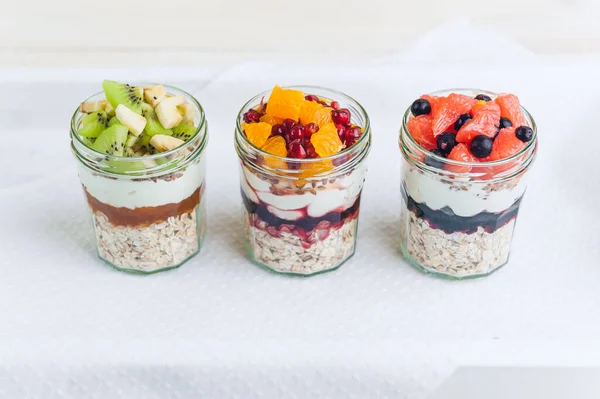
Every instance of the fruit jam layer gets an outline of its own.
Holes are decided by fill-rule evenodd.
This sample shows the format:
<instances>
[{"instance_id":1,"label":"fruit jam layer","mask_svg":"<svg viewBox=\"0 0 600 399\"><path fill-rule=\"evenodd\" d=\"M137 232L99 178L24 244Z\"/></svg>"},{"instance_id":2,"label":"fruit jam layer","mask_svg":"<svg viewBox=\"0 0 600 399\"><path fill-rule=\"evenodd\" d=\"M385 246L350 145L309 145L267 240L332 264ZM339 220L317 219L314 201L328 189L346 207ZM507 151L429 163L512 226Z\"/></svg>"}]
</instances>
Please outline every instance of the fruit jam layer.
<instances>
[{"instance_id":1,"label":"fruit jam layer","mask_svg":"<svg viewBox=\"0 0 600 399\"><path fill-rule=\"evenodd\" d=\"M357 216L360 205L360 194L354 203L348 208L340 212L333 211L319 217L309 217L306 210L302 210L305 216L295 221L286 220L273 215L264 203L258 204L251 201L242 190L242 196L245 207L248 213L256 215L259 219L263 221L268 225L278 229L282 226L290 226L301 229L305 232L310 232L317 228L326 224L331 227L341 226L346 220Z\"/></svg>"},{"instance_id":2,"label":"fruit jam layer","mask_svg":"<svg viewBox=\"0 0 600 399\"><path fill-rule=\"evenodd\" d=\"M100 202L95 198L84 188L88 203L93 213L100 212L106 216L111 224L115 226L147 226L165 221L169 218L192 212L200 202L201 196L203 193L203 185L195 190L190 196L177 203L171 203L159 206L147 207L138 207L133 209L122 207L117 207Z\"/></svg>"},{"instance_id":3,"label":"fruit jam layer","mask_svg":"<svg viewBox=\"0 0 600 399\"><path fill-rule=\"evenodd\" d=\"M424 203L418 203L412 197L407 195L404 187L401 188L402 195L407 205L408 210L413 212L417 217L425 219L429 224L433 228L441 230L448 234L459 232L469 234L475 233L480 226L488 233L492 233L509 222L517 217L519 207L522 197L518 198L511 206L504 210L496 213L492 213L483 211L472 216L459 216L454 213L450 207L445 207L441 209L437 210L431 208Z\"/></svg>"}]
</instances>

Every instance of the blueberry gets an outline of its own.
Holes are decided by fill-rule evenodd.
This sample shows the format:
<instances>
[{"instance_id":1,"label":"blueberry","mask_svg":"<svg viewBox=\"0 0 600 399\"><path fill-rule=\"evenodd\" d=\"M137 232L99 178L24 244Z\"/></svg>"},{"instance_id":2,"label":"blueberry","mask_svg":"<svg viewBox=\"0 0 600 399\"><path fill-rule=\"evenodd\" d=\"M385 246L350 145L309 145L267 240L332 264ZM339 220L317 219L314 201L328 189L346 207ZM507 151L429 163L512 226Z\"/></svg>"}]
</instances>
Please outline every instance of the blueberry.
<instances>
[{"instance_id":1,"label":"blueberry","mask_svg":"<svg viewBox=\"0 0 600 399\"><path fill-rule=\"evenodd\" d=\"M533 135L533 129L527 126L521 126L516 129L516 137L523 142L528 142L532 139Z\"/></svg>"},{"instance_id":2,"label":"blueberry","mask_svg":"<svg viewBox=\"0 0 600 399\"><path fill-rule=\"evenodd\" d=\"M505 128L512 127L512 122L507 118L501 117L500 119L499 128L501 129Z\"/></svg>"},{"instance_id":3,"label":"blueberry","mask_svg":"<svg viewBox=\"0 0 600 399\"><path fill-rule=\"evenodd\" d=\"M460 115L460 116L456 122L455 121L454 127L456 131L460 130L460 129L467 121L472 119L471 115L467 113Z\"/></svg>"},{"instance_id":4,"label":"blueberry","mask_svg":"<svg viewBox=\"0 0 600 399\"><path fill-rule=\"evenodd\" d=\"M479 94L474 98L477 100L482 100L488 102L492 100L489 96L483 94Z\"/></svg>"},{"instance_id":5,"label":"blueberry","mask_svg":"<svg viewBox=\"0 0 600 399\"><path fill-rule=\"evenodd\" d=\"M488 156L492 151L493 143L492 139L487 136L483 135L478 135L471 140L470 147L471 151L474 156L478 158L484 158Z\"/></svg>"},{"instance_id":6,"label":"blueberry","mask_svg":"<svg viewBox=\"0 0 600 399\"><path fill-rule=\"evenodd\" d=\"M411 111L414 116L424 115L432 113L431 112L431 106L429 102L425 99L416 99L411 106Z\"/></svg>"},{"instance_id":7,"label":"blueberry","mask_svg":"<svg viewBox=\"0 0 600 399\"><path fill-rule=\"evenodd\" d=\"M442 169L444 164L443 161L437 159L433 157L427 156L426 156L424 160L424 164L440 169ZM438 150L439 149L435 149L430 152L440 157L445 158L445 156L442 151Z\"/></svg>"},{"instance_id":8,"label":"blueberry","mask_svg":"<svg viewBox=\"0 0 600 399\"><path fill-rule=\"evenodd\" d=\"M449 154L452 149L457 145L456 138L456 134L450 132L446 132L437 136L436 143L439 150L445 155Z\"/></svg>"}]
</instances>

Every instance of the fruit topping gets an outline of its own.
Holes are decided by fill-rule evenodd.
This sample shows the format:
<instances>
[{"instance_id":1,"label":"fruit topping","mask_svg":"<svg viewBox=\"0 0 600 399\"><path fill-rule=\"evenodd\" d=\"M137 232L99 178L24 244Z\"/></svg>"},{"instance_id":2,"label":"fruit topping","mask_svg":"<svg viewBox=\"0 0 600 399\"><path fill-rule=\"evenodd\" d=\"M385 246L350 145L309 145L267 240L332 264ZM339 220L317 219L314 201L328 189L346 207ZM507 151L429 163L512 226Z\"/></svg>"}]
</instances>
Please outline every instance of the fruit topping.
<instances>
[{"instance_id":1,"label":"fruit topping","mask_svg":"<svg viewBox=\"0 0 600 399\"><path fill-rule=\"evenodd\" d=\"M436 136L448 130L458 119L461 115L468 112L475 105L476 100L470 97L460 94L453 93L446 97L440 99L437 105L432 111L433 120L432 125L433 135Z\"/></svg>"},{"instance_id":2,"label":"fruit topping","mask_svg":"<svg viewBox=\"0 0 600 399\"><path fill-rule=\"evenodd\" d=\"M411 106L411 112L414 116L425 115L430 114L432 110L431 105L428 100L424 99L425 98L422 98L415 100Z\"/></svg>"},{"instance_id":3,"label":"fruit topping","mask_svg":"<svg viewBox=\"0 0 600 399\"><path fill-rule=\"evenodd\" d=\"M165 88L161 85L157 85L144 88L144 97L147 103L154 108L163 100L166 98L166 92Z\"/></svg>"},{"instance_id":4,"label":"fruit topping","mask_svg":"<svg viewBox=\"0 0 600 399\"><path fill-rule=\"evenodd\" d=\"M344 145L340 139L336 128L333 123L329 123L320 127L319 131L315 133L311 136L310 141L314 148L316 153L321 157L325 157L337 154L339 152L344 148Z\"/></svg>"},{"instance_id":5,"label":"fruit topping","mask_svg":"<svg viewBox=\"0 0 600 399\"><path fill-rule=\"evenodd\" d=\"M154 136L150 139L150 143L158 152L162 152L171 150L176 148L182 145L184 141L174 137L159 134Z\"/></svg>"},{"instance_id":6,"label":"fruit topping","mask_svg":"<svg viewBox=\"0 0 600 399\"><path fill-rule=\"evenodd\" d=\"M195 126L187 123L183 122L173 128L171 133L172 137L177 138L185 142L192 138L196 133L198 128ZM158 133L167 135L169 134L163 133ZM150 119L149 122L150 124Z\"/></svg>"},{"instance_id":7,"label":"fruit topping","mask_svg":"<svg viewBox=\"0 0 600 399\"><path fill-rule=\"evenodd\" d=\"M155 111L157 115L160 122L164 128L169 129L173 127L178 125L183 119L182 115L179 111L177 107L181 105L185 102L185 98L183 96L167 97L156 106Z\"/></svg>"},{"instance_id":8,"label":"fruit topping","mask_svg":"<svg viewBox=\"0 0 600 399\"><path fill-rule=\"evenodd\" d=\"M127 138L128 130L124 125L116 124L102 131L92 145L93 149L99 152L115 156L122 156L124 151L125 143Z\"/></svg>"},{"instance_id":9,"label":"fruit topping","mask_svg":"<svg viewBox=\"0 0 600 399\"><path fill-rule=\"evenodd\" d=\"M474 118L466 122L462 128L458 131L456 139L458 142L465 143L469 143L476 135L485 135L492 138L496 135L498 122L499 120L493 112L479 112Z\"/></svg>"},{"instance_id":10,"label":"fruit topping","mask_svg":"<svg viewBox=\"0 0 600 399\"><path fill-rule=\"evenodd\" d=\"M493 140L489 137L485 135L478 135L473 138L470 143L470 148L471 152L475 157L479 158L483 158L487 157L491 153L493 146Z\"/></svg>"},{"instance_id":11,"label":"fruit topping","mask_svg":"<svg viewBox=\"0 0 600 399\"><path fill-rule=\"evenodd\" d=\"M518 97L512 94L500 94L494 101L499 105L501 112L501 117L507 118L511 121L513 126L521 126L526 125L524 116L523 115Z\"/></svg>"},{"instance_id":12,"label":"fruit topping","mask_svg":"<svg viewBox=\"0 0 600 399\"><path fill-rule=\"evenodd\" d=\"M115 110L120 103L133 111L139 114L141 113L141 105L143 101L144 89L141 87L136 87L109 80L105 80L102 84L105 94L107 100Z\"/></svg>"},{"instance_id":13,"label":"fruit topping","mask_svg":"<svg viewBox=\"0 0 600 399\"><path fill-rule=\"evenodd\" d=\"M461 129L462 127L467 121L472 119L472 117L469 113L465 113L465 114L460 115L458 119L454 124L454 129L457 131Z\"/></svg>"},{"instance_id":14,"label":"fruit topping","mask_svg":"<svg viewBox=\"0 0 600 399\"><path fill-rule=\"evenodd\" d=\"M445 132L438 136L436 140L436 144L439 151L444 155L448 155L457 144L456 138L456 134L449 132ZM435 149L431 152L436 151Z\"/></svg>"},{"instance_id":15,"label":"fruit topping","mask_svg":"<svg viewBox=\"0 0 600 399\"><path fill-rule=\"evenodd\" d=\"M116 107L115 114L116 112L116 117L121 124L127 127L130 133L137 137L141 134L144 129L146 125L146 118L134 112L130 109L122 104L120 104Z\"/></svg>"},{"instance_id":16,"label":"fruit topping","mask_svg":"<svg viewBox=\"0 0 600 399\"><path fill-rule=\"evenodd\" d=\"M512 127L513 126L511 121L508 118L502 117L500 119L499 125L499 129L503 129L508 127Z\"/></svg>"},{"instance_id":17,"label":"fruit topping","mask_svg":"<svg viewBox=\"0 0 600 399\"><path fill-rule=\"evenodd\" d=\"M260 148L264 145L271 134L272 126L267 123L263 122L257 123L243 123L242 126L246 135L247 139L256 147Z\"/></svg>"},{"instance_id":18,"label":"fruit topping","mask_svg":"<svg viewBox=\"0 0 600 399\"><path fill-rule=\"evenodd\" d=\"M490 160L494 161L504 159L516 153L524 147L524 142L518 139L515 132L516 128L512 127L501 129L493 143L493 148L489 156Z\"/></svg>"},{"instance_id":19,"label":"fruit topping","mask_svg":"<svg viewBox=\"0 0 600 399\"><path fill-rule=\"evenodd\" d=\"M99 136L102 131L108 127L109 123L107 114L103 111L97 111L99 112L94 112L87 115L82 119L82 126L79 128L78 133L81 136L89 138L95 138Z\"/></svg>"},{"instance_id":20,"label":"fruit topping","mask_svg":"<svg viewBox=\"0 0 600 399\"><path fill-rule=\"evenodd\" d=\"M288 151L289 157L294 158L301 159L306 158L307 155L301 140L295 140L290 143L288 147Z\"/></svg>"},{"instance_id":21,"label":"fruit topping","mask_svg":"<svg viewBox=\"0 0 600 399\"><path fill-rule=\"evenodd\" d=\"M423 147L428 150L434 150L437 146L436 139L433 134L432 123L433 117L430 115L421 115L416 117L410 118L407 124L408 130L413 138L417 143Z\"/></svg>"},{"instance_id":22,"label":"fruit topping","mask_svg":"<svg viewBox=\"0 0 600 399\"><path fill-rule=\"evenodd\" d=\"M447 158L451 160L463 162L467 162L471 163L476 162L475 157L470 153L468 147L463 143L458 143L449 154ZM457 173L467 173L471 171L471 167L466 165L450 165L446 165L446 169L452 172Z\"/></svg>"},{"instance_id":23,"label":"fruit topping","mask_svg":"<svg viewBox=\"0 0 600 399\"><path fill-rule=\"evenodd\" d=\"M270 153L270 154L282 157L286 157L288 152L286 147L286 143L284 138L280 136L275 136L270 138L269 138L261 149L266 152Z\"/></svg>"},{"instance_id":24,"label":"fruit topping","mask_svg":"<svg viewBox=\"0 0 600 399\"><path fill-rule=\"evenodd\" d=\"M304 103L304 95L301 91L289 89L283 89L279 86L275 86L272 91L266 107L266 114L280 118L288 118L297 121L300 115L301 108Z\"/></svg>"},{"instance_id":25,"label":"fruit topping","mask_svg":"<svg viewBox=\"0 0 600 399\"><path fill-rule=\"evenodd\" d=\"M339 109L333 110L331 114L332 116L333 121L335 124L346 125L350 123L351 115L350 111L348 109L342 108L343 109Z\"/></svg>"},{"instance_id":26,"label":"fruit topping","mask_svg":"<svg viewBox=\"0 0 600 399\"><path fill-rule=\"evenodd\" d=\"M244 122L249 123L255 122L259 122L262 116L258 111L254 109L249 109L243 116Z\"/></svg>"},{"instance_id":27,"label":"fruit topping","mask_svg":"<svg viewBox=\"0 0 600 399\"><path fill-rule=\"evenodd\" d=\"M143 129L144 133L150 136L153 136L157 134L168 135L172 135L173 131L169 129L165 129L160 122L154 110L150 104L144 103L142 106L142 116L145 118L146 122L145 128ZM194 126L188 125L195 130Z\"/></svg>"},{"instance_id":28,"label":"fruit topping","mask_svg":"<svg viewBox=\"0 0 600 399\"><path fill-rule=\"evenodd\" d=\"M317 102L311 101L304 101L300 112L299 119L300 123L306 125L310 123L315 123L321 125L332 121L332 113L330 109L322 105Z\"/></svg>"},{"instance_id":29,"label":"fruit topping","mask_svg":"<svg viewBox=\"0 0 600 399\"><path fill-rule=\"evenodd\" d=\"M482 94L478 94L475 98L476 100L488 102L493 100L488 96L483 94Z\"/></svg>"},{"instance_id":30,"label":"fruit topping","mask_svg":"<svg viewBox=\"0 0 600 399\"><path fill-rule=\"evenodd\" d=\"M529 142L533 137L533 129L527 126L521 126L516 129L515 134L516 132L516 137L523 142Z\"/></svg>"}]
</instances>

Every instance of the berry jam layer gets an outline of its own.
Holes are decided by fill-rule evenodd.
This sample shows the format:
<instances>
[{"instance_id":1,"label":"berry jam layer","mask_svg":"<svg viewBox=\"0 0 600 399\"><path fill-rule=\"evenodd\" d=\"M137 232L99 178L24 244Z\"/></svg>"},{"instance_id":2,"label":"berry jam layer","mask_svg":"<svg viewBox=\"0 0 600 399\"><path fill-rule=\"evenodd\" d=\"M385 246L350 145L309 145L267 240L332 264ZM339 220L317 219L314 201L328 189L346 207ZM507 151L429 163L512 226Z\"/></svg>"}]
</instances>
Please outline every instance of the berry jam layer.
<instances>
[{"instance_id":1,"label":"berry jam layer","mask_svg":"<svg viewBox=\"0 0 600 399\"><path fill-rule=\"evenodd\" d=\"M258 204L250 200L242 189L242 196L244 205L248 213L256 216L269 226L278 229L283 226L291 227L308 233L325 225L329 227L334 228L341 225L348 219L357 217L360 204L360 193L352 205L343 211L333 211L319 217L310 217L305 210L303 212L304 216L297 220L293 221L283 219L274 215L268 210L267 205L262 203Z\"/></svg>"},{"instance_id":2,"label":"berry jam layer","mask_svg":"<svg viewBox=\"0 0 600 399\"><path fill-rule=\"evenodd\" d=\"M109 222L115 226L128 226L132 227L141 226L148 226L152 224L166 221L171 217L176 217L186 213L191 213L198 205L203 194L203 185L195 190L190 196L177 203L171 203L159 206L147 207L138 207L133 209L122 207L117 207L101 202L91 195L84 186L84 190L90 207L93 213L99 212L106 216Z\"/></svg>"},{"instance_id":3,"label":"berry jam layer","mask_svg":"<svg viewBox=\"0 0 600 399\"><path fill-rule=\"evenodd\" d=\"M407 195L406 189L403 185L401 189L403 198L407 206L408 210L414 213L419 218L425 219L432 228L441 230L448 234L459 232L469 234L475 233L480 226L486 233L492 233L517 217L519 207L522 197L518 198L511 206L504 210L499 212L493 213L483 211L472 216L462 216L456 215L450 207L445 207L438 210L431 208L424 203L417 203L411 196Z\"/></svg>"}]
</instances>

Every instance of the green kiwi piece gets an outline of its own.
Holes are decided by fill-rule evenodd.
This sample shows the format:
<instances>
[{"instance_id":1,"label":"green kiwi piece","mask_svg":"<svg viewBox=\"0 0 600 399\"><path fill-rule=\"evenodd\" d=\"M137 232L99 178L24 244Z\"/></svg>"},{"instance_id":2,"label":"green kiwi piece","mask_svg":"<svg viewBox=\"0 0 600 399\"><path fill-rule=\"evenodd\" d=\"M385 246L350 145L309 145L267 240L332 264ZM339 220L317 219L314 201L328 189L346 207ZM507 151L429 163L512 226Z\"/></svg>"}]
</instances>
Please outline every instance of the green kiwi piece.
<instances>
[{"instance_id":1,"label":"green kiwi piece","mask_svg":"<svg viewBox=\"0 0 600 399\"><path fill-rule=\"evenodd\" d=\"M92 147L93 144L96 139L94 138L90 138L82 136L80 136L81 139L84 144L89 147Z\"/></svg>"},{"instance_id":2,"label":"green kiwi piece","mask_svg":"<svg viewBox=\"0 0 600 399\"><path fill-rule=\"evenodd\" d=\"M115 124L116 124L120 123L118 119L117 120L116 116L113 116L108 122L108 127L113 126Z\"/></svg>"},{"instance_id":3,"label":"green kiwi piece","mask_svg":"<svg viewBox=\"0 0 600 399\"><path fill-rule=\"evenodd\" d=\"M131 86L130 85L108 80L104 80L102 84L107 100L111 105L115 110L120 103L137 113L141 115L143 99L143 88Z\"/></svg>"},{"instance_id":4,"label":"green kiwi piece","mask_svg":"<svg viewBox=\"0 0 600 399\"><path fill-rule=\"evenodd\" d=\"M128 132L128 128L120 124L116 124L102 131L93 144L92 148L97 151L103 153L116 156L123 156L123 153Z\"/></svg>"},{"instance_id":5,"label":"green kiwi piece","mask_svg":"<svg viewBox=\"0 0 600 399\"><path fill-rule=\"evenodd\" d=\"M173 128L173 132L172 136L180 139L184 141L187 141L193 137L197 132L198 128L192 125L183 122Z\"/></svg>"},{"instance_id":6,"label":"green kiwi piece","mask_svg":"<svg viewBox=\"0 0 600 399\"><path fill-rule=\"evenodd\" d=\"M108 126L108 117L105 111L99 111L88 114L84 117L81 122L81 126L78 131L78 134L83 137L94 138L98 137L104 129L105 130Z\"/></svg>"},{"instance_id":7,"label":"green kiwi piece","mask_svg":"<svg viewBox=\"0 0 600 399\"><path fill-rule=\"evenodd\" d=\"M165 129L160 122L154 110L151 105L144 103L142 106L142 114L146 119L147 123L144 129L144 133L149 136L153 136L157 134L168 135L169 137L173 133L171 129Z\"/></svg>"},{"instance_id":8,"label":"green kiwi piece","mask_svg":"<svg viewBox=\"0 0 600 399\"><path fill-rule=\"evenodd\" d=\"M128 136L125 144L127 148L131 148L132 147L141 140L141 135L137 136L134 135L130 133Z\"/></svg>"}]
</instances>

